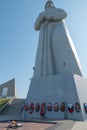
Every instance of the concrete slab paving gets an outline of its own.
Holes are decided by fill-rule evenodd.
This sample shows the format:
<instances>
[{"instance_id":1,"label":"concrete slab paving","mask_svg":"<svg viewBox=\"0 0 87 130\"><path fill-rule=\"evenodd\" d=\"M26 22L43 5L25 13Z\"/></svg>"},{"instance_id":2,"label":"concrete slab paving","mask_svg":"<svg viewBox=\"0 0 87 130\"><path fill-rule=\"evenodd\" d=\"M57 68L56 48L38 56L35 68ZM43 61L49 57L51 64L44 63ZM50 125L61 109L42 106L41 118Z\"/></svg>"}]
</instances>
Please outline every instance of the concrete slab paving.
<instances>
[{"instance_id":1,"label":"concrete slab paving","mask_svg":"<svg viewBox=\"0 0 87 130\"><path fill-rule=\"evenodd\" d=\"M87 122L76 122L76 123L71 130L87 130Z\"/></svg>"},{"instance_id":2,"label":"concrete slab paving","mask_svg":"<svg viewBox=\"0 0 87 130\"><path fill-rule=\"evenodd\" d=\"M51 124L39 123L33 123L29 122L25 123L21 122L23 123L19 122L24 126L22 127L17 128L17 130L44 130L54 125L55 124ZM0 123L0 130L14 130L11 128L7 128L7 127L9 123L10 122L3 122L5 123Z\"/></svg>"},{"instance_id":3,"label":"concrete slab paving","mask_svg":"<svg viewBox=\"0 0 87 130\"><path fill-rule=\"evenodd\" d=\"M67 120L68 121L57 121L59 122L50 128L49 128L45 130L71 130L72 129L76 122L75 121L71 121Z\"/></svg>"},{"instance_id":4,"label":"concrete slab paving","mask_svg":"<svg viewBox=\"0 0 87 130\"><path fill-rule=\"evenodd\" d=\"M50 122L52 121L48 122L41 121L43 122L40 121L39 123L39 121L35 122L30 122L32 121L28 122L29 121L26 122L25 122L21 121L23 122L19 121L17 122L20 123L24 126L17 128L17 130L87 130L87 122L83 122L68 120L59 120L61 121L57 120L59 121L54 122L56 121L52 122L54 121ZM8 129L7 127L9 123L9 121L5 121L7 122L1 122L0 125L0 130L12 130L12 128L10 128Z\"/></svg>"}]
</instances>

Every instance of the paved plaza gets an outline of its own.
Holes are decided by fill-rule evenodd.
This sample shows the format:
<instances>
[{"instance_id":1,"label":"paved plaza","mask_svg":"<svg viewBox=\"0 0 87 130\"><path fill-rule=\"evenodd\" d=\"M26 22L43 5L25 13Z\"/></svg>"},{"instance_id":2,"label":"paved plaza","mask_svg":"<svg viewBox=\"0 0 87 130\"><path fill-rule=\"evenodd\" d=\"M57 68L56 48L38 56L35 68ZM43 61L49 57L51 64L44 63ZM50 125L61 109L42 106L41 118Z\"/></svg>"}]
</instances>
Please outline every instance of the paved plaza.
<instances>
[{"instance_id":1,"label":"paved plaza","mask_svg":"<svg viewBox=\"0 0 87 130\"><path fill-rule=\"evenodd\" d=\"M54 124L42 123L34 123L29 122L25 123L21 123L23 126L15 129L20 130L46 130L46 129L51 127L55 125ZM0 130L14 130L11 128L7 128L9 123L10 122L6 122L4 123L0 123Z\"/></svg>"},{"instance_id":2,"label":"paved plaza","mask_svg":"<svg viewBox=\"0 0 87 130\"><path fill-rule=\"evenodd\" d=\"M17 122L20 123L24 126L17 128L15 129L19 130L87 130L87 122L80 122L74 121L70 120L72 121L66 120L62 121L50 122ZM11 128L7 128L9 123L10 122L4 122L0 123L0 130L14 130Z\"/></svg>"}]
</instances>

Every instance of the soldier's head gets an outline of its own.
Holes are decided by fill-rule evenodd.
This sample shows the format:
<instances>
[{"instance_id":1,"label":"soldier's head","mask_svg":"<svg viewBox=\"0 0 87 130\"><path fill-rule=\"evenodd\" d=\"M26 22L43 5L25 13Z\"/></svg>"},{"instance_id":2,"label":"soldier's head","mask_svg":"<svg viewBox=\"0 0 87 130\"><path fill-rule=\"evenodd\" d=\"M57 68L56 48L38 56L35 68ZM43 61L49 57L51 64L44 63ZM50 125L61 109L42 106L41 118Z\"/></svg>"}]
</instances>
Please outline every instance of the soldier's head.
<instances>
[{"instance_id":1,"label":"soldier's head","mask_svg":"<svg viewBox=\"0 0 87 130\"><path fill-rule=\"evenodd\" d=\"M50 0L48 0L45 5L45 9L49 7L53 7L54 5L54 3Z\"/></svg>"}]
</instances>

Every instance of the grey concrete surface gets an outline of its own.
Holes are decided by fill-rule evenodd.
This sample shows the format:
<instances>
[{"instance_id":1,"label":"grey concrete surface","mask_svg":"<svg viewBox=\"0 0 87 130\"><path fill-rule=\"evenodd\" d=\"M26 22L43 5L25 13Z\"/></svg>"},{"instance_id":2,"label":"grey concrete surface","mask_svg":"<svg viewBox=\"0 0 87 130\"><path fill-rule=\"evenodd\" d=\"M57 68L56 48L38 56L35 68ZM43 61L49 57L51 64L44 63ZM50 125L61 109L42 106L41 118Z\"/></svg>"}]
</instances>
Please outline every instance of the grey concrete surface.
<instances>
[{"instance_id":1,"label":"grey concrete surface","mask_svg":"<svg viewBox=\"0 0 87 130\"><path fill-rule=\"evenodd\" d=\"M87 122L80 122L74 121L70 120L72 121L68 120L63 120L61 121L62 120L58 121L57 122L56 124L40 122L19 122L21 121L17 122L20 123L24 126L22 127L16 128L19 130L87 130ZM0 130L7 130L7 129L9 122L9 121L5 122L0 123ZM10 127L9 130L12 130Z\"/></svg>"}]
</instances>

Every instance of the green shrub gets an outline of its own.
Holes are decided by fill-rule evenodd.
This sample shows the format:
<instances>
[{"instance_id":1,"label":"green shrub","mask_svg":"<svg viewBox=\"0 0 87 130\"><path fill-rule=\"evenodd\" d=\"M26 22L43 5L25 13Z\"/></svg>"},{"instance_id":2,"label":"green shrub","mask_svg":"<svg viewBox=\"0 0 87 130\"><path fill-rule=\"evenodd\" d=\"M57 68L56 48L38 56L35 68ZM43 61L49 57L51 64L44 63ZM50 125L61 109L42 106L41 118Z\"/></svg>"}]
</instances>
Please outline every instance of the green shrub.
<instances>
[{"instance_id":1,"label":"green shrub","mask_svg":"<svg viewBox=\"0 0 87 130\"><path fill-rule=\"evenodd\" d=\"M11 99L5 98L1 98L0 101L0 109Z\"/></svg>"}]
</instances>

